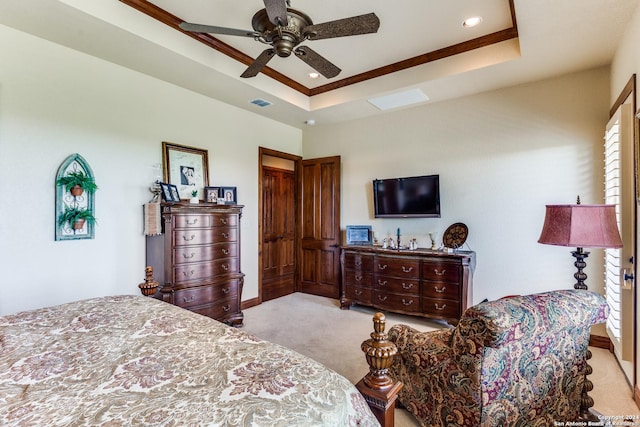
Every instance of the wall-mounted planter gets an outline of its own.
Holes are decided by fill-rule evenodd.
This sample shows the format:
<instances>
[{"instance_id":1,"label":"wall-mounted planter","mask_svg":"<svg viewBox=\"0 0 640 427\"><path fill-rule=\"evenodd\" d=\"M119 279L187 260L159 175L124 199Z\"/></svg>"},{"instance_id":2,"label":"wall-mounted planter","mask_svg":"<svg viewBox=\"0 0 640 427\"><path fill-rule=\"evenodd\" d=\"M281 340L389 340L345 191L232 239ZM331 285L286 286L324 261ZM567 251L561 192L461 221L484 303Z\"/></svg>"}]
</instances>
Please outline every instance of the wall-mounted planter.
<instances>
[{"instance_id":1,"label":"wall-mounted planter","mask_svg":"<svg viewBox=\"0 0 640 427\"><path fill-rule=\"evenodd\" d=\"M92 170L84 158L77 153L68 157L60 166L56 175L56 231L55 240L61 240L94 239L95 212L94 199L97 188Z\"/></svg>"}]
</instances>

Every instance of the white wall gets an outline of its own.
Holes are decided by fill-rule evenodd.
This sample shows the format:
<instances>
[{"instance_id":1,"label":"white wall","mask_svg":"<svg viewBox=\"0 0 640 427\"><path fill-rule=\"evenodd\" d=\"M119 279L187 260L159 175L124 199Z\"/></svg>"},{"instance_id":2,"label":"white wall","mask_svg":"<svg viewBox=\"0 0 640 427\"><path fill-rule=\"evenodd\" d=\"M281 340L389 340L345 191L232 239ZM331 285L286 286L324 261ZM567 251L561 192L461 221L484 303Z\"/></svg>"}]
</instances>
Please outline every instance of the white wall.
<instances>
[{"instance_id":1,"label":"white wall","mask_svg":"<svg viewBox=\"0 0 640 427\"><path fill-rule=\"evenodd\" d=\"M317 126L305 129L303 151L304 158L334 155L342 155L342 226L353 224L371 224L381 239L401 228L404 242L415 236L420 246L428 246L428 232L438 231L440 242L445 229L452 223L463 222L469 226L468 247L477 252L477 266L474 278L474 302L510 295L573 288L575 267L569 248L537 244L544 218L545 204L574 203L579 193L583 203L602 203L602 137L608 114L609 84L607 67L552 79L337 125ZM422 175L440 174L442 215L440 219L375 219L373 215L371 181L375 178ZM586 270L591 290L602 290L602 251L593 249Z\"/></svg>"},{"instance_id":2,"label":"white wall","mask_svg":"<svg viewBox=\"0 0 640 427\"><path fill-rule=\"evenodd\" d=\"M144 279L145 256L141 206L152 196L147 189L161 169L161 141L208 149L210 185L238 186L238 202L245 205L242 224L242 269L246 274L243 299L255 298L257 294L257 255L258 145L300 155L302 134L299 130L196 94L147 76L0 25L0 213L0 315L99 295L139 293L137 286ZM54 182L57 169L66 156L77 152L82 155L93 169L99 189L96 195L96 215L98 221L94 240L54 241Z\"/></svg>"}]
</instances>

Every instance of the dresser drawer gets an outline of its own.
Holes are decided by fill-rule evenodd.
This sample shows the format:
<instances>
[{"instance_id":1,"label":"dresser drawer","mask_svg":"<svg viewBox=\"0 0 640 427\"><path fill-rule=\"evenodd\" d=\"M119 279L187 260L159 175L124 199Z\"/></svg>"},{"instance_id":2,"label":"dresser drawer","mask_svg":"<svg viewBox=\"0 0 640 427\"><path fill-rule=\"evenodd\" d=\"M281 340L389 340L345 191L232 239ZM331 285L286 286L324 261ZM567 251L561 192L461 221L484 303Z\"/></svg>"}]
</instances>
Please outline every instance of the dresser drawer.
<instances>
[{"instance_id":1,"label":"dresser drawer","mask_svg":"<svg viewBox=\"0 0 640 427\"><path fill-rule=\"evenodd\" d=\"M238 255L236 243L220 243L220 244L201 246L183 246L175 249L174 254L175 258L174 261L176 265L194 262L209 261L215 258L234 257Z\"/></svg>"},{"instance_id":2,"label":"dresser drawer","mask_svg":"<svg viewBox=\"0 0 640 427\"><path fill-rule=\"evenodd\" d=\"M383 292L374 290L372 296L372 304L377 307L394 311L400 311L421 313L421 309L420 298L416 296L406 295L401 295Z\"/></svg>"},{"instance_id":3,"label":"dresser drawer","mask_svg":"<svg viewBox=\"0 0 640 427\"><path fill-rule=\"evenodd\" d=\"M372 287L372 273L366 273L355 270L345 270L345 284L363 287Z\"/></svg>"},{"instance_id":4,"label":"dresser drawer","mask_svg":"<svg viewBox=\"0 0 640 427\"><path fill-rule=\"evenodd\" d=\"M224 320L228 316L240 312L239 302L237 298L231 298L223 300L217 301L216 303L205 306L195 307L190 310L193 312L213 318L220 321Z\"/></svg>"},{"instance_id":5,"label":"dresser drawer","mask_svg":"<svg viewBox=\"0 0 640 427\"><path fill-rule=\"evenodd\" d=\"M206 246L185 246L175 249L174 253L175 259L174 261L176 265L181 264L197 262L208 261L213 260L213 247L210 245Z\"/></svg>"},{"instance_id":6,"label":"dresser drawer","mask_svg":"<svg viewBox=\"0 0 640 427\"><path fill-rule=\"evenodd\" d=\"M359 286L346 285L344 293L347 299L363 304L370 305L372 301L372 292L370 288L358 287Z\"/></svg>"},{"instance_id":7,"label":"dresser drawer","mask_svg":"<svg viewBox=\"0 0 640 427\"><path fill-rule=\"evenodd\" d=\"M344 268L347 269L370 272L373 266L373 255L362 254L349 252L346 252L344 258Z\"/></svg>"},{"instance_id":8,"label":"dresser drawer","mask_svg":"<svg viewBox=\"0 0 640 427\"><path fill-rule=\"evenodd\" d=\"M441 299L446 299L456 301L460 301L459 286L457 283L423 281L423 296L432 298Z\"/></svg>"},{"instance_id":9,"label":"dresser drawer","mask_svg":"<svg viewBox=\"0 0 640 427\"><path fill-rule=\"evenodd\" d=\"M447 318L459 318L461 314L460 311L459 302L445 299L424 298L422 299L423 311L426 313Z\"/></svg>"},{"instance_id":10,"label":"dresser drawer","mask_svg":"<svg viewBox=\"0 0 640 427\"><path fill-rule=\"evenodd\" d=\"M236 227L238 220L238 216L230 214L214 214L213 219L213 226L223 226Z\"/></svg>"},{"instance_id":11,"label":"dresser drawer","mask_svg":"<svg viewBox=\"0 0 640 427\"><path fill-rule=\"evenodd\" d=\"M208 229L182 229L174 231L175 242L175 246L195 245L216 243L223 242L233 242L237 241L237 229L232 229L224 227L215 227Z\"/></svg>"},{"instance_id":12,"label":"dresser drawer","mask_svg":"<svg viewBox=\"0 0 640 427\"><path fill-rule=\"evenodd\" d=\"M226 283L188 288L175 291L174 296L174 304L184 308L188 308L209 304L236 296L238 293L237 281L231 281Z\"/></svg>"},{"instance_id":13,"label":"dresser drawer","mask_svg":"<svg viewBox=\"0 0 640 427\"><path fill-rule=\"evenodd\" d=\"M388 257L380 256L375 258L374 263L374 272L382 274L386 276L413 278L419 278L420 274L420 261L415 259L394 258Z\"/></svg>"},{"instance_id":14,"label":"dresser drawer","mask_svg":"<svg viewBox=\"0 0 640 427\"><path fill-rule=\"evenodd\" d=\"M420 296L420 288L418 279L410 279L392 278L380 275L376 275L374 282L374 288L381 291L406 295Z\"/></svg>"},{"instance_id":15,"label":"dresser drawer","mask_svg":"<svg viewBox=\"0 0 640 427\"><path fill-rule=\"evenodd\" d=\"M183 215L176 215L173 217L174 221L174 228L207 228L212 227L214 223L213 219L215 215L209 214L185 214Z\"/></svg>"},{"instance_id":16,"label":"dresser drawer","mask_svg":"<svg viewBox=\"0 0 640 427\"><path fill-rule=\"evenodd\" d=\"M175 267L174 272L174 284L180 284L200 280L227 273L238 272L238 258L227 258L225 259L217 259L213 261L199 263L183 264Z\"/></svg>"},{"instance_id":17,"label":"dresser drawer","mask_svg":"<svg viewBox=\"0 0 640 427\"><path fill-rule=\"evenodd\" d=\"M424 280L443 281L455 283L459 282L461 277L460 272L461 267L459 264L444 262L429 261L422 264L422 276Z\"/></svg>"}]
</instances>

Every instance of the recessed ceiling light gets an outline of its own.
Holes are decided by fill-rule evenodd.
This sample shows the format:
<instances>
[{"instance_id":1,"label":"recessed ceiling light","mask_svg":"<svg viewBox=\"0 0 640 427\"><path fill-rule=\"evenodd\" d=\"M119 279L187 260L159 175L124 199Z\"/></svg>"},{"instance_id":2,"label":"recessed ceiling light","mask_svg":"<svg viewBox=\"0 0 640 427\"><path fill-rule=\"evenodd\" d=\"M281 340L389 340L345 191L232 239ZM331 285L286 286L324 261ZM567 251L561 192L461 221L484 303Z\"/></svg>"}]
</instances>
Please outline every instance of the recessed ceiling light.
<instances>
[{"instance_id":1,"label":"recessed ceiling light","mask_svg":"<svg viewBox=\"0 0 640 427\"><path fill-rule=\"evenodd\" d=\"M309 75L310 78L315 79L319 77L319 73L315 72L310 72Z\"/></svg>"},{"instance_id":2,"label":"recessed ceiling light","mask_svg":"<svg viewBox=\"0 0 640 427\"><path fill-rule=\"evenodd\" d=\"M482 17L478 16L474 16L476 17L471 17L467 19L462 23L463 27L468 28L474 27L478 25L482 22Z\"/></svg>"}]
</instances>

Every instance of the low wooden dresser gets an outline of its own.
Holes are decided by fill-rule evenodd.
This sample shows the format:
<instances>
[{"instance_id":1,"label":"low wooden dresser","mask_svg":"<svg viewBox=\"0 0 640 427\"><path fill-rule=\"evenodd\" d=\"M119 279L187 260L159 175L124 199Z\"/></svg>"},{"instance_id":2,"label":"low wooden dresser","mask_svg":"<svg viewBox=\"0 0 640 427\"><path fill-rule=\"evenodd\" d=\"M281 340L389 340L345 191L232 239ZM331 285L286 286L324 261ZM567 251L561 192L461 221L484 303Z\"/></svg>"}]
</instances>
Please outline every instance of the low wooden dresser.
<instances>
[{"instance_id":1,"label":"low wooden dresser","mask_svg":"<svg viewBox=\"0 0 640 427\"><path fill-rule=\"evenodd\" d=\"M459 251L452 253L424 249L410 250L383 249L376 246L363 246L349 245L342 248L341 258L342 274L341 308L348 309L353 303L374 307L382 310L445 320L449 323L455 325L466 308L472 304L472 279L475 266L475 253L470 251Z\"/></svg>"},{"instance_id":2,"label":"low wooden dresser","mask_svg":"<svg viewBox=\"0 0 640 427\"><path fill-rule=\"evenodd\" d=\"M155 278L161 285L155 297L184 308L210 317L234 326L242 326L243 316L240 306L244 275L240 268L240 221L243 207L239 205L231 205L172 203L162 203L162 236L147 236L146 249L147 265L153 267Z\"/></svg>"}]
</instances>

